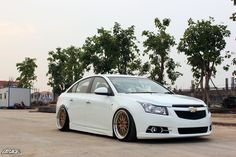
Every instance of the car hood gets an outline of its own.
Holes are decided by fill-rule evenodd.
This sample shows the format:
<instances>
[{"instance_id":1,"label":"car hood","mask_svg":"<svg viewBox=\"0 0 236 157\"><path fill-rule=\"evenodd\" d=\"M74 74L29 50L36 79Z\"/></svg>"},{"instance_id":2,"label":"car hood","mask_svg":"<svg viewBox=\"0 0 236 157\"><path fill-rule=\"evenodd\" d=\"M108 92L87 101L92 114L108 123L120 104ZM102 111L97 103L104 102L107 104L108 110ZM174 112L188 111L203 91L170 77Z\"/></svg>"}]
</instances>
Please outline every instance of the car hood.
<instances>
[{"instance_id":1,"label":"car hood","mask_svg":"<svg viewBox=\"0 0 236 157\"><path fill-rule=\"evenodd\" d=\"M180 95L174 94L167 94L151 93L147 93L143 94L137 93L139 94L125 94L126 97L127 95L129 99L132 99L136 101L142 102L155 104L157 105L172 106L173 104L184 105L188 104L189 105L200 104L205 105L205 104L202 100L195 98L187 96Z\"/></svg>"}]
</instances>

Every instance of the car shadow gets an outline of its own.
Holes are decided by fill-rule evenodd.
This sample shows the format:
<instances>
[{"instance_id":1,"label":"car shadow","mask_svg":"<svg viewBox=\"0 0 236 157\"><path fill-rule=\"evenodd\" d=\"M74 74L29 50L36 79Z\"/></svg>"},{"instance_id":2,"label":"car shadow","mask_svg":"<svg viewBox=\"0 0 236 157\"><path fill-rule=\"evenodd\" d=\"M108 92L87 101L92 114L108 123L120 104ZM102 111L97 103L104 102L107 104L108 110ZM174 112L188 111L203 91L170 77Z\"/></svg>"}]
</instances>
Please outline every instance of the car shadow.
<instances>
[{"instance_id":1,"label":"car shadow","mask_svg":"<svg viewBox=\"0 0 236 157\"><path fill-rule=\"evenodd\" d=\"M211 141L212 140L208 137L190 137L186 138L176 138L160 139L152 139L138 140L134 142L136 142L144 144L178 144L185 143L183 144L190 143L202 143Z\"/></svg>"},{"instance_id":2,"label":"car shadow","mask_svg":"<svg viewBox=\"0 0 236 157\"><path fill-rule=\"evenodd\" d=\"M136 144L178 144L185 143L183 144L190 143L201 143L210 142L211 140L208 135L208 137L196 137L180 138L176 138L158 139L137 139L133 141L129 142L125 142L125 143ZM118 141L122 143L124 141L119 141L119 140L113 137L102 135L90 133L79 131L71 130L66 133L68 133L77 134L99 138L106 140L111 140L115 142L117 142Z\"/></svg>"},{"instance_id":3,"label":"car shadow","mask_svg":"<svg viewBox=\"0 0 236 157\"><path fill-rule=\"evenodd\" d=\"M107 139L114 139L116 138L104 135L97 134L80 131L74 130L70 130L66 132L69 133L78 134L82 135L95 137Z\"/></svg>"}]
</instances>

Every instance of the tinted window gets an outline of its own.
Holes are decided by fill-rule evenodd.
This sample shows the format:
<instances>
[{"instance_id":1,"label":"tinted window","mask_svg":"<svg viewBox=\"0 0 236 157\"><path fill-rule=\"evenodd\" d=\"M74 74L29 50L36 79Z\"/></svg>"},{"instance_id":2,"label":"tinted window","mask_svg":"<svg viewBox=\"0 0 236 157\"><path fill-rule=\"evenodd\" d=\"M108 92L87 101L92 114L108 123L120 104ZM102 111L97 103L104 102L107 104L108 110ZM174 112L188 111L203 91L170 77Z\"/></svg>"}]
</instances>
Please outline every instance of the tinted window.
<instances>
[{"instance_id":1,"label":"tinted window","mask_svg":"<svg viewBox=\"0 0 236 157\"><path fill-rule=\"evenodd\" d=\"M92 88L91 89L91 93L95 93L94 92L97 88L104 87L109 88L109 86L105 80L105 79L100 77L96 77L93 82Z\"/></svg>"},{"instance_id":2,"label":"tinted window","mask_svg":"<svg viewBox=\"0 0 236 157\"><path fill-rule=\"evenodd\" d=\"M109 78L115 87L118 93L171 93L171 92L159 84L153 81L146 78L132 77L109 77Z\"/></svg>"},{"instance_id":3,"label":"tinted window","mask_svg":"<svg viewBox=\"0 0 236 157\"><path fill-rule=\"evenodd\" d=\"M75 93L75 91L78 85L78 83L75 84L75 85L71 87L68 91L68 93Z\"/></svg>"},{"instance_id":4,"label":"tinted window","mask_svg":"<svg viewBox=\"0 0 236 157\"><path fill-rule=\"evenodd\" d=\"M68 92L71 93L87 93L90 83L90 82L92 78L88 78L86 79L85 79L79 82L72 87L71 88Z\"/></svg>"}]
</instances>

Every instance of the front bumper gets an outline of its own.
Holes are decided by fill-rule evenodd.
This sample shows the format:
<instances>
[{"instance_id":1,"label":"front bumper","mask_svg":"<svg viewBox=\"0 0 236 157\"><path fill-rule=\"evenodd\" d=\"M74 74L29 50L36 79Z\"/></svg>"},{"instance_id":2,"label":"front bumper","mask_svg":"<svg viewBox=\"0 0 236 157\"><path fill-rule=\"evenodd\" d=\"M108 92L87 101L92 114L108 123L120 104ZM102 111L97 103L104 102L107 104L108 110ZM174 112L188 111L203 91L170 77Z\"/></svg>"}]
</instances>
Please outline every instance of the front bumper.
<instances>
[{"instance_id":1,"label":"front bumper","mask_svg":"<svg viewBox=\"0 0 236 157\"><path fill-rule=\"evenodd\" d=\"M172 107L168 108L169 115L167 116L160 115L147 113L143 112L137 117L135 117L135 121L137 134L137 138L140 139L145 139L166 138L177 138L205 136L210 135L212 131L211 128L212 121L211 120L211 114L207 111L205 107L204 108L200 108L200 110L204 110L206 111L206 115L205 117L200 119L194 120L179 118L176 113L177 112L174 111L179 110ZM147 133L147 128L151 126L164 127L168 127L168 133ZM195 130L193 129L204 128L202 127L206 128L206 131L200 133L196 133L196 132L191 133L191 131L187 133L182 133L177 129L190 130Z\"/></svg>"}]
</instances>

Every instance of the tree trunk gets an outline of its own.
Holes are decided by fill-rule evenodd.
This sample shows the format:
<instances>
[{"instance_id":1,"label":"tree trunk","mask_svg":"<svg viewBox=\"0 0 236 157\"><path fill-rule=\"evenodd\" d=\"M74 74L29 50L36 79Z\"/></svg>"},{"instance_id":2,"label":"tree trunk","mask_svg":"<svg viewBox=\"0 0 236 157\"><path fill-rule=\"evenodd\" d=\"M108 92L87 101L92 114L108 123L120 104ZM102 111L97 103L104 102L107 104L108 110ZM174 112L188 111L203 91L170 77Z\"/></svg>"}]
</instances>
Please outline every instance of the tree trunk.
<instances>
[{"instance_id":1,"label":"tree trunk","mask_svg":"<svg viewBox=\"0 0 236 157\"><path fill-rule=\"evenodd\" d=\"M205 100L205 96L204 91L203 81L204 73L202 71L200 82L199 81L200 85L200 89L202 90L200 90L202 94L202 100Z\"/></svg>"},{"instance_id":2,"label":"tree trunk","mask_svg":"<svg viewBox=\"0 0 236 157\"><path fill-rule=\"evenodd\" d=\"M59 94L55 92L53 92L53 102L56 102L57 104L57 100L59 96Z\"/></svg>"},{"instance_id":3,"label":"tree trunk","mask_svg":"<svg viewBox=\"0 0 236 157\"><path fill-rule=\"evenodd\" d=\"M160 72L158 78L158 82L162 84L164 84L164 57L161 57L161 61Z\"/></svg>"},{"instance_id":4,"label":"tree trunk","mask_svg":"<svg viewBox=\"0 0 236 157\"><path fill-rule=\"evenodd\" d=\"M205 79L205 88L204 95L205 99L204 100L206 104L210 107L210 99L209 94L210 86L209 85L210 77L208 73L209 72L206 72Z\"/></svg>"}]
</instances>

